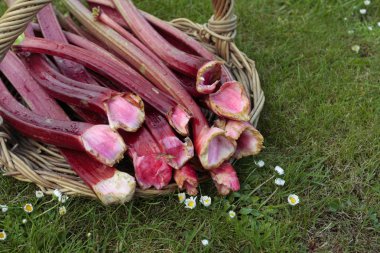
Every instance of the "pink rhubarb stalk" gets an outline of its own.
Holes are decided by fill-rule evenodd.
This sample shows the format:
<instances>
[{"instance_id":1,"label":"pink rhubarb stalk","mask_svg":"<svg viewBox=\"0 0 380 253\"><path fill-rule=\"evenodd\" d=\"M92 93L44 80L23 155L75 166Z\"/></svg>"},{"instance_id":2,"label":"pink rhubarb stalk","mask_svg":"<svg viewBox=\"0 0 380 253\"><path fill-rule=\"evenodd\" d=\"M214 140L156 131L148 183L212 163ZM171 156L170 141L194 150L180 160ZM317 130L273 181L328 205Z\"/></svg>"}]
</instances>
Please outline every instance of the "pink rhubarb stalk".
<instances>
[{"instance_id":1,"label":"pink rhubarb stalk","mask_svg":"<svg viewBox=\"0 0 380 253\"><path fill-rule=\"evenodd\" d=\"M186 190L187 194L195 196L199 193L198 192L197 188L199 183L198 180L197 174L195 170L190 164L186 164L186 165L179 169L174 171L174 179L178 186L180 190Z\"/></svg>"},{"instance_id":2,"label":"pink rhubarb stalk","mask_svg":"<svg viewBox=\"0 0 380 253\"><path fill-rule=\"evenodd\" d=\"M143 189L147 189L154 186L157 189L161 189L168 185L172 177L172 168L167 163L166 158L161 149L149 132L144 126L136 133L127 133L123 134L126 143L128 147L128 155L132 158L135 170L135 176L139 186Z\"/></svg>"},{"instance_id":3,"label":"pink rhubarb stalk","mask_svg":"<svg viewBox=\"0 0 380 253\"><path fill-rule=\"evenodd\" d=\"M22 133L27 136L42 142L65 148L69 148L81 151L85 151L99 161L107 165L111 166L123 158L123 154L126 149L124 142L118 134L113 131L106 125L94 125L86 123L57 120L41 116L32 112L23 106L11 95L2 82L0 82L0 111L1 115L9 124Z\"/></svg>"},{"instance_id":4,"label":"pink rhubarb stalk","mask_svg":"<svg viewBox=\"0 0 380 253\"><path fill-rule=\"evenodd\" d=\"M140 40L163 60L167 64L172 68L182 73L196 78L196 88L199 93L208 94L213 92L219 82L221 75L221 61L209 61L206 59L196 56L187 53L179 50L166 41L145 19L139 11L130 0L113 0L114 3L117 9L127 23L129 27Z\"/></svg>"},{"instance_id":5,"label":"pink rhubarb stalk","mask_svg":"<svg viewBox=\"0 0 380 253\"><path fill-rule=\"evenodd\" d=\"M157 143L159 143L165 152L168 158L169 165L176 169L180 168L194 156L194 149L193 144L189 137L185 138L185 142L182 142L175 134L168 123L167 123L166 119L162 117L159 113L152 108L147 108L146 113L146 123L147 127Z\"/></svg>"},{"instance_id":6,"label":"pink rhubarb stalk","mask_svg":"<svg viewBox=\"0 0 380 253\"><path fill-rule=\"evenodd\" d=\"M48 39L63 43L68 44L68 43L63 33L60 25L55 14L54 9L52 4L49 4L41 10L37 15L37 17L43 36ZM66 76L79 81L89 83L96 83L84 68L84 67L78 64L73 62L66 59L62 59L56 56L55 61L58 67L62 72Z\"/></svg>"},{"instance_id":7,"label":"pink rhubarb stalk","mask_svg":"<svg viewBox=\"0 0 380 253\"><path fill-rule=\"evenodd\" d=\"M218 167L218 168L211 171L210 172L212 178L217 189L219 194L225 196L229 194L232 190L234 192L239 190L240 188L240 184L235 170L230 163L225 163Z\"/></svg>"},{"instance_id":8,"label":"pink rhubarb stalk","mask_svg":"<svg viewBox=\"0 0 380 253\"><path fill-rule=\"evenodd\" d=\"M106 205L113 204L121 204L131 200L134 194L136 186L135 179L126 173L119 171L112 167L109 167L100 163L85 153L68 149L58 148L70 166L85 183L91 188L102 203ZM0 64L0 69L12 84L32 111L42 116L49 117L60 120L71 120L54 100L50 98L42 88L35 81L31 76L23 64L13 52L8 52L4 59ZM33 31L30 25L28 31L29 35L33 36Z\"/></svg>"},{"instance_id":9,"label":"pink rhubarb stalk","mask_svg":"<svg viewBox=\"0 0 380 253\"><path fill-rule=\"evenodd\" d=\"M174 97L179 102L190 110L194 119L192 122L192 126L195 149L203 167L209 169L216 168L231 157L235 151L235 146L233 141L226 137L224 131L220 131L216 128L210 128L207 121L202 112L196 103L192 98L180 84L179 81L167 66L156 62L148 56L132 43L126 43L125 39L113 30L99 22L94 21L91 13L79 0L65 0L64 2L71 13L96 37L104 43L109 45L126 61L137 69L158 88ZM223 148L214 147L215 145L225 144Z\"/></svg>"},{"instance_id":10,"label":"pink rhubarb stalk","mask_svg":"<svg viewBox=\"0 0 380 253\"><path fill-rule=\"evenodd\" d=\"M26 59L32 75L45 89L51 96L66 103L95 112L107 115L109 124L112 129L123 129L129 132L134 132L138 130L143 123L145 118L143 102L139 97L131 93L119 93L104 87L79 82L68 78L62 75L47 64L40 55L33 55Z\"/></svg>"},{"instance_id":11,"label":"pink rhubarb stalk","mask_svg":"<svg viewBox=\"0 0 380 253\"><path fill-rule=\"evenodd\" d=\"M245 122L229 120L229 121L220 120L215 123L221 128L225 129L227 136L237 141L237 148L233 158L240 159L243 157L249 156L256 155L263 149L263 143L264 139L260 132L249 123Z\"/></svg>"},{"instance_id":12,"label":"pink rhubarb stalk","mask_svg":"<svg viewBox=\"0 0 380 253\"><path fill-rule=\"evenodd\" d=\"M125 89L129 89L139 95L145 102L149 103L161 113L166 116L172 126L182 135L187 135L188 131L187 127L190 117L186 111L169 97L161 92L145 79L136 72L130 67L115 58L105 54L100 55L101 61L94 55L94 51L90 51L71 45L67 45L44 39L36 38L26 38L21 45L14 46L14 50L21 52L27 52L47 54L69 59L77 62L109 78L119 84Z\"/></svg>"}]
</instances>

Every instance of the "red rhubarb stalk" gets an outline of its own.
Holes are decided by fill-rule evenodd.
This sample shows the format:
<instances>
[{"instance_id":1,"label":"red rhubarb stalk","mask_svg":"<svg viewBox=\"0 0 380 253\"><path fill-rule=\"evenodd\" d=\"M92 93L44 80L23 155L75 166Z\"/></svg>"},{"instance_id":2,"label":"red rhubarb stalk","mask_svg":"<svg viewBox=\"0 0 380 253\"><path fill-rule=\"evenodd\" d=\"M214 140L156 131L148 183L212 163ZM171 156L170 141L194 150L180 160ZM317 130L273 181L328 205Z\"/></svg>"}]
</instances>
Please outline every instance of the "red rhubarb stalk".
<instances>
[{"instance_id":1,"label":"red rhubarb stalk","mask_svg":"<svg viewBox=\"0 0 380 253\"><path fill-rule=\"evenodd\" d=\"M190 110L194 119L192 123L193 136L195 145L195 149L203 167L209 169L216 168L232 156L235 150L234 142L228 138L223 130L215 128L210 128L207 121L199 107L192 98L180 84L179 81L167 66L158 63L149 57L132 43L126 43L125 39L113 30L99 22L94 21L91 12L77 0L65 0L64 2L72 14L95 36L100 40L109 45L125 60L137 69L158 88L174 97L179 102ZM219 146L223 144L223 148Z\"/></svg>"},{"instance_id":2,"label":"red rhubarb stalk","mask_svg":"<svg viewBox=\"0 0 380 253\"><path fill-rule=\"evenodd\" d=\"M163 154L162 150L146 128L142 126L137 133L127 133L123 134L126 143L128 147L128 155L132 158L135 170L135 176L138 183L142 189L147 189L154 186L157 189L161 189L169 184L172 177L172 168L167 163L166 155Z\"/></svg>"},{"instance_id":3,"label":"red rhubarb stalk","mask_svg":"<svg viewBox=\"0 0 380 253\"><path fill-rule=\"evenodd\" d=\"M126 173L117 171L115 168L106 166L96 161L85 153L67 149L59 148L60 152L65 158L70 166L77 174L94 192L104 205L115 204L122 204L130 200L134 195L136 184L134 178ZM0 64L0 69L12 84L32 111L42 116L49 117L60 120L71 120L54 100L50 98L47 94L35 81L31 76L23 64L13 52L8 52L3 60ZM29 35L34 36L31 26L28 26L29 30Z\"/></svg>"},{"instance_id":4,"label":"red rhubarb stalk","mask_svg":"<svg viewBox=\"0 0 380 253\"><path fill-rule=\"evenodd\" d=\"M221 75L221 61L209 61L206 59L183 52L174 47L163 38L145 19L139 11L130 0L113 0L114 3L117 9L127 23L129 27L140 40L163 60L167 64L172 68L182 73L196 78L196 88L199 93L208 94L213 92L219 82Z\"/></svg>"},{"instance_id":5,"label":"red rhubarb stalk","mask_svg":"<svg viewBox=\"0 0 380 253\"><path fill-rule=\"evenodd\" d=\"M146 120L145 122L147 127L157 143L159 143L167 155L169 165L176 169L180 168L194 156L194 149L192 141L187 137L184 143L177 137L164 117L163 117L156 111L152 108L147 108L146 113Z\"/></svg>"},{"instance_id":6,"label":"red rhubarb stalk","mask_svg":"<svg viewBox=\"0 0 380 253\"><path fill-rule=\"evenodd\" d=\"M197 188L199 183L198 180L197 174L195 170L190 164L186 164L186 165L179 169L174 171L174 179L176 182L180 190L186 190L187 194L195 196L199 193L198 192Z\"/></svg>"},{"instance_id":7,"label":"red rhubarb stalk","mask_svg":"<svg viewBox=\"0 0 380 253\"><path fill-rule=\"evenodd\" d=\"M218 167L218 168L211 171L210 172L212 178L217 189L219 194L225 196L229 194L232 190L234 192L239 190L240 189L240 185L238 177L235 170L230 163L225 163Z\"/></svg>"},{"instance_id":8,"label":"red rhubarb stalk","mask_svg":"<svg viewBox=\"0 0 380 253\"><path fill-rule=\"evenodd\" d=\"M263 144L264 138L257 129L252 126L249 122L245 122L229 120L228 121L222 120L218 120L215 124L224 129L225 129L227 136L237 141L237 148L233 158L240 159L243 157L249 156L256 155L263 149Z\"/></svg>"},{"instance_id":9,"label":"red rhubarb stalk","mask_svg":"<svg viewBox=\"0 0 380 253\"><path fill-rule=\"evenodd\" d=\"M30 111L20 104L9 92L1 81L0 90L0 112L4 119L16 129L25 135L43 142L65 148L69 148L86 152L102 163L112 166L122 158L126 148L120 136L109 128L107 125L93 125L88 123L64 121L43 117Z\"/></svg>"},{"instance_id":10,"label":"red rhubarb stalk","mask_svg":"<svg viewBox=\"0 0 380 253\"><path fill-rule=\"evenodd\" d=\"M47 54L69 59L77 62L107 77L121 85L125 89L129 89L139 95L145 102L149 103L167 117L171 125L182 135L187 135L188 131L187 126L190 118L186 111L169 97L161 92L126 64L122 64L120 61L113 57L103 54L97 57L93 52L71 45L67 45L44 39L36 38L31 39L27 38L22 44L14 47L15 50L21 52L29 52ZM100 57L103 61L99 61Z\"/></svg>"},{"instance_id":11,"label":"red rhubarb stalk","mask_svg":"<svg viewBox=\"0 0 380 253\"><path fill-rule=\"evenodd\" d=\"M52 68L37 54L27 58L28 65L31 70L32 75L46 90L52 97L77 107L107 115L109 124L112 129L123 129L129 132L135 132L140 128L145 118L143 103L139 97L131 93L118 93L107 88L79 82L69 79L57 72Z\"/></svg>"},{"instance_id":12,"label":"red rhubarb stalk","mask_svg":"<svg viewBox=\"0 0 380 253\"><path fill-rule=\"evenodd\" d=\"M222 86L218 91L209 95L206 99L209 108L218 115L222 117L228 118L233 120L246 121L250 119L249 114L251 110L250 100L243 85L239 82L233 79L232 75L226 66L224 64L221 69L222 73ZM190 53L196 54L208 60L216 60L216 56L207 50L197 41L185 33L181 31L164 21L152 15L143 12L144 17L173 45L180 48L180 50L185 50Z\"/></svg>"},{"instance_id":13,"label":"red rhubarb stalk","mask_svg":"<svg viewBox=\"0 0 380 253\"><path fill-rule=\"evenodd\" d=\"M37 15L37 17L43 36L48 39L63 43L68 44L68 43L63 33L60 25L55 14L54 9L52 4L49 4L41 10ZM91 83L96 83L90 75L86 71L83 66L73 62L66 59L62 59L56 56L55 61L58 67L62 72L65 75L71 78L82 82Z\"/></svg>"}]
</instances>

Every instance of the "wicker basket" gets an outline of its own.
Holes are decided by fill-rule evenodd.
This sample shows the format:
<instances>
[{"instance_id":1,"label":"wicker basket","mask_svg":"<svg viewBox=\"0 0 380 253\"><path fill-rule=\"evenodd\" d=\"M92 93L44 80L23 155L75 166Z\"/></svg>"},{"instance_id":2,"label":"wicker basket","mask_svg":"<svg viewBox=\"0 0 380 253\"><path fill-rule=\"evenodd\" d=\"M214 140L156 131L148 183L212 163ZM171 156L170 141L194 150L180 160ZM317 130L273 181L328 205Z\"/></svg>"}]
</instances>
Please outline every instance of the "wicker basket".
<instances>
[{"instance_id":1,"label":"wicker basket","mask_svg":"<svg viewBox=\"0 0 380 253\"><path fill-rule=\"evenodd\" d=\"M59 152L55 147L47 146L21 136L15 130L0 121L0 164L5 176L11 176L21 181L35 183L45 194L51 194L54 189L59 189L64 193L68 195L84 196L96 198L96 196L71 169ZM250 115L252 124L256 126L264 103L264 98L254 61L250 59L236 47L233 41L236 34L237 18L234 14L234 0L212 0L214 14L206 24L197 24L183 18L172 20L171 24L192 36L203 43L207 49L224 59L237 80L243 83L252 101L253 109ZM26 26L34 17L50 0L19 0L10 7L0 20L0 61L16 39L24 30ZM137 190L136 197L150 197L167 194L173 192L178 188L174 183L162 190Z\"/></svg>"}]
</instances>

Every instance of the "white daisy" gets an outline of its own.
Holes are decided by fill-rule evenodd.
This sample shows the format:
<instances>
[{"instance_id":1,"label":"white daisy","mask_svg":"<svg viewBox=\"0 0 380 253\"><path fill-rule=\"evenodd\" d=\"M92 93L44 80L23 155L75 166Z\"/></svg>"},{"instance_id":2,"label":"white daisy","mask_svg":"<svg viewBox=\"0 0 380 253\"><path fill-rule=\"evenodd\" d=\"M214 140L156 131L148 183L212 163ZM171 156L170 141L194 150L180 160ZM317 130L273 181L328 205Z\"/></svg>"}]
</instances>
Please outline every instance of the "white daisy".
<instances>
[{"instance_id":1,"label":"white daisy","mask_svg":"<svg viewBox=\"0 0 380 253\"><path fill-rule=\"evenodd\" d=\"M0 205L0 208L3 213L6 213L8 210L8 206L6 205Z\"/></svg>"},{"instance_id":2,"label":"white daisy","mask_svg":"<svg viewBox=\"0 0 380 253\"><path fill-rule=\"evenodd\" d=\"M371 31L373 30L373 26L368 26L368 30Z\"/></svg>"},{"instance_id":3,"label":"white daisy","mask_svg":"<svg viewBox=\"0 0 380 253\"><path fill-rule=\"evenodd\" d=\"M288 197L288 203L293 206L297 205L300 201L298 196L294 194L290 194Z\"/></svg>"},{"instance_id":4,"label":"white daisy","mask_svg":"<svg viewBox=\"0 0 380 253\"><path fill-rule=\"evenodd\" d=\"M28 223L27 222L27 219L23 219L22 222L24 224Z\"/></svg>"},{"instance_id":5,"label":"white daisy","mask_svg":"<svg viewBox=\"0 0 380 253\"><path fill-rule=\"evenodd\" d=\"M279 167L281 166L277 166L276 165L275 170L279 175L284 175L284 171L283 168Z\"/></svg>"},{"instance_id":6,"label":"white daisy","mask_svg":"<svg viewBox=\"0 0 380 253\"><path fill-rule=\"evenodd\" d=\"M2 241L6 240L7 236L6 232L4 230L0 230L0 241Z\"/></svg>"},{"instance_id":7,"label":"white daisy","mask_svg":"<svg viewBox=\"0 0 380 253\"><path fill-rule=\"evenodd\" d=\"M364 3L366 6L370 5L371 3L371 1L369 0L365 0Z\"/></svg>"},{"instance_id":8,"label":"white daisy","mask_svg":"<svg viewBox=\"0 0 380 253\"><path fill-rule=\"evenodd\" d=\"M182 203L184 202L186 198L186 194L184 193L178 193L178 200L181 204Z\"/></svg>"},{"instance_id":9,"label":"white daisy","mask_svg":"<svg viewBox=\"0 0 380 253\"><path fill-rule=\"evenodd\" d=\"M209 243L209 241L207 239L203 239L201 242L203 246L207 246Z\"/></svg>"},{"instance_id":10,"label":"white daisy","mask_svg":"<svg viewBox=\"0 0 380 253\"><path fill-rule=\"evenodd\" d=\"M59 213L61 216L66 214L67 211L65 206L61 206L60 208L59 206Z\"/></svg>"},{"instance_id":11,"label":"white daisy","mask_svg":"<svg viewBox=\"0 0 380 253\"><path fill-rule=\"evenodd\" d=\"M91 233L87 233L87 235L86 235L88 238L91 237L92 234Z\"/></svg>"},{"instance_id":12,"label":"white daisy","mask_svg":"<svg viewBox=\"0 0 380 253\"><path fill-rule=\"evenodd\" d=\"M354 30L348 30L348 34L350 35L354 34Z\"/></svg>"},{"instance_id":13,"label":"white daisy","mask_svg":"<svg viewBox=\"0 0 380 253\"><path fill-rule=\"evenodd\" d=\"M60 191L57 189L56 188L53 192L53 198L55 198L60 202L62 198L62 194L61 191Z\"/></svg>"},{"instance_id":14,"label":"white daisy","mask_svg":"<svg viewBox=\"0 0 380 253\"><path fill-rule=\"evenodd\" d=\"M185 208L192 209L194 209L196 206L196 198L198 197L191 197L185 200Z\"/></svg>"},{"instance_id":15,"label":"white daisy","mask_svg":"<svg viewBox=\"0 0 380 253\"><path fill-rule=\"evenodd\" d=\"M211 198L212 197L206 196L201 196L200 202L206 207L210 206L212 201Z\"/></svg>"},{"instance_id":16,"label":"white daisy","mask_svg":"<svg viewBox=\"0 0 380 253\"><path fill-rule=\"evenodd\" d=\"M379 23L378 21L377 26L380 27L380 22Z\"/></svg>"},{"instance_id":17,"label":"white daisy","mask_svg":"<svg viewBox=\"0 0 380 253\"><path fill-rule=\"evenodd\" d=\"M363 15L367 13L367 10L365 9L361 9L359 10L360 14L362 14Z\"/></svg>"},{"instance_id":18,"label":"white daisy","mask_svg":"<svg viewBox=\"0 0 380 253\"><path fill-rule=\"evenodd\" d=\"M283 186L285 184L285 180L280 178L276 178L275 180L275 184L279 186Z\"/></svg>"},{"instance_id":19,"label":"white daisy","mask_svg":"<svg viewBox=\"0 0 380 253\"><path fill-rule=\"evenodd\" d=\"M346 17L345 16L344 21L347 21L349 19Z\"/></svg>"},{"instance_id":20,"label":"white daisy","mask_svg":"<svg viewBox=\"0 0 380 253\"><path fill-rule=\"evenodd\" d=\"M62 195L61 200L61 201L59 202L64 203L68 200L69 197L66 195Z\"/></svg>"},{"instance_id":21,"label":"white daisy","mask_svg":"<svg viewBox=\"0 0 380 253\"><path fill-rule=\"evenodd\" d=\"M44 198L44 193L41 191L37 191L35 192L36 198L41 199L43 196Z\"/></svg>"},{"instance_id":22,"label":"white daisy","mask_svg":"<svg viewBox=\"0 0 380 253\"><path fill-rule=\"evenodd\" d=\"M33 208L34 209L32 204L30 203L26 203L28 204L25 204L23 208L26 213L30 213L33 212Z\"/></svg>"},{"instance_id":23,"label":"white daisy","mask_svg":"<svg viewBox=\"0 0 380 253\"><path fill-rule=\"evenodd\" d=\"M236 215L235 211L231 210L228 212L229 217L232 219L236 217Z\"/></svg>"},{"instance_id":24,"label":"white daisy","mask_svg":"<svg viewBox=\"0 0 380 253\"><path fill-rule=\"evenodd\" d=\"M264 167L265 166L265 162L262 160L258 160L260 161L255 161L255 164L260 168Z\"/></svg>"},{"instance_id":25,"label":"white daisy","mask_svg":"<svg viewBox=\"0 0 380 253\"><path fill-rule=\"evenodd\" d=\"M360 46L359 45L355 45L351 47L352 51L356 52L354 53L359 53L360 49Z\"/></svg>"}]
</instances>

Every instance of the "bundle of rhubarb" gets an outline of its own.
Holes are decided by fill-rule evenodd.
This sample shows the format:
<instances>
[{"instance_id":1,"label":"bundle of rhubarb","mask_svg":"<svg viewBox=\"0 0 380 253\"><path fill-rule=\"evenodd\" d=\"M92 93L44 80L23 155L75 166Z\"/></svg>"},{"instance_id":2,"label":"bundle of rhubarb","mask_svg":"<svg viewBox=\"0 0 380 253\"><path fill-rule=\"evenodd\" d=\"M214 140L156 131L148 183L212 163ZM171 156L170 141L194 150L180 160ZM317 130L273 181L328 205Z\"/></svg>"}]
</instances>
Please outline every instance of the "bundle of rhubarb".
<instances>
[{"instance_id":1,"label":"bundle of rhubarb","mask_svg":"<svg viewBox=\"0 0 380 253\"><path fill-rule=\"evenodd\" d=\"M163 189L174 181L180 190L184 190L191 195L197 195L200 175L211 176L220 195L226 195L240 188L237 174L229 160L258 154L263 146L263 136L248 122L251 109L250 100L243 85L235 79L223 62L207 50L197 41L168 23L140 10L129 0L89 0L84 4L79 0L63 0L70 14L63 16L50 5L40 11L35 22L29 24L21 41L13 47L0 64L1 77L0 84L0 113L6 123L24 135L42 143L56 146L72 169L94 192L104 204L123 203L133 197L136 187ZM203 112L212 112L217 120L208 122ZM132 162L133 169L125 168L124 157Z\"/></svg>"}]
</instances>

